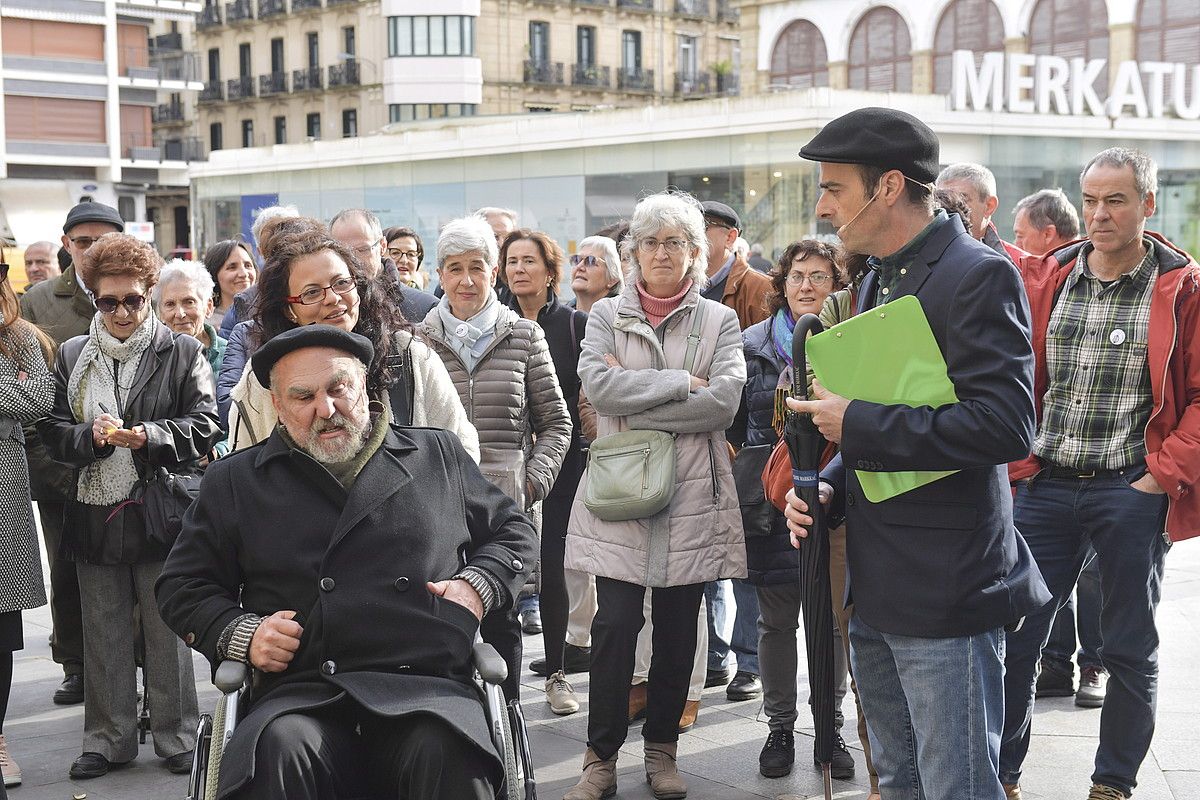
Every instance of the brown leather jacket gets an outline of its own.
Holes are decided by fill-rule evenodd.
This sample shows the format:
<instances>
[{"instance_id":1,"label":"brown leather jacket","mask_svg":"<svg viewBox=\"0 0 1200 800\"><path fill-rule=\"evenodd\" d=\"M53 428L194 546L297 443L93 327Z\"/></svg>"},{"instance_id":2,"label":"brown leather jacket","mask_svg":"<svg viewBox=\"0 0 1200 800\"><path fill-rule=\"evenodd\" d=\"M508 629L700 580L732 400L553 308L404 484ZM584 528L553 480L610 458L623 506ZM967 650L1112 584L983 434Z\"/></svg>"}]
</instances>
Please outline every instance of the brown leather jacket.
<instances>
[{"instance_id":1,"label":"brown leather jacket","mask_svg":"<svg viewBox=\"0 0 1200 800\"><path fill-rule=\"evenodd\" d=\"M735 310L742 330L768 317L769 313L766 297L772 291L772 282L770 277L750 267L747 261L736 255L725 284L721 303Z\"/></svg>"}]
</instances>

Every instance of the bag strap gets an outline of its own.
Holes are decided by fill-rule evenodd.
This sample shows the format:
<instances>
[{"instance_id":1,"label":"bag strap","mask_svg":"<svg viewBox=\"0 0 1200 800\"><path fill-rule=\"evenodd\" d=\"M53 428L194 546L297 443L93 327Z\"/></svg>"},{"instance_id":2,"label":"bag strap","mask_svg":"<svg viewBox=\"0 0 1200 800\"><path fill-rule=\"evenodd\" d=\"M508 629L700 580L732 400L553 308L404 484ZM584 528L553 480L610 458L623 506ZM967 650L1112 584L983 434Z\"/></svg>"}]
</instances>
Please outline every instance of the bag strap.
<instances>
[{"instance_id":1,"label":"bag strap","mask_svg":"<svg viewBox=\"0 0 1200 800\"><path fill-rule=\"evenodd\" d=\"M577 335L574 321L578 312L577 308L572 308L570 318L569 324L571 339L572 353L575 353L578 349Z\"/></svg>"},{"instance_id":2,"label":"bag strap","mask_svg":"<svg viewBox=\"0 0 1200 800\"><path fill-rule=\"evenodd\" d=\"M700 333L702 328L705 311L704 297L699 297L693 316L693 324L687 340L687 349L683 364L689 373L695 375L696 361L699 355L699 345L701 341Z\"/></svg>"}]
</instances>

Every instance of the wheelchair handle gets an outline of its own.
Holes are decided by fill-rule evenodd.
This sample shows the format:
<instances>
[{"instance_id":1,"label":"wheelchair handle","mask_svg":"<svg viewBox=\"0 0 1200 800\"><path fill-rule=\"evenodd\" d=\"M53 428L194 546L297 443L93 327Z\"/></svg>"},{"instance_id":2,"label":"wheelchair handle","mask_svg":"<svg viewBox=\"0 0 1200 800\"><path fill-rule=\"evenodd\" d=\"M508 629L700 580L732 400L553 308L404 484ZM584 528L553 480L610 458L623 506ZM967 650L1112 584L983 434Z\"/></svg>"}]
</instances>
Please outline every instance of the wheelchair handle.
<instances>
[{"instance_id":1,"label":"wheelchair handle","mask_svg":"<svg viewBox=\"0 0 1200 800\"><path fill-rule=\"evenodd\" d=\"M507 679L508 673L507 665L492 645L478 640L472 647L473 660L475 667L484 681L491 684L501 684Z\"/></svg>"},{"instance_id":2,"label":"wheelchair handle","mask_svg":"<svg viewBox=\"0 0 1200 800\"><path fill-rule=\"evenodd\" d=\"M214 676L213 683L219 691L226 695L235 693L244 685L248 677L247 665L241 662L230 660L225 660L220 663Z\"/></svg>"}]
</instances>

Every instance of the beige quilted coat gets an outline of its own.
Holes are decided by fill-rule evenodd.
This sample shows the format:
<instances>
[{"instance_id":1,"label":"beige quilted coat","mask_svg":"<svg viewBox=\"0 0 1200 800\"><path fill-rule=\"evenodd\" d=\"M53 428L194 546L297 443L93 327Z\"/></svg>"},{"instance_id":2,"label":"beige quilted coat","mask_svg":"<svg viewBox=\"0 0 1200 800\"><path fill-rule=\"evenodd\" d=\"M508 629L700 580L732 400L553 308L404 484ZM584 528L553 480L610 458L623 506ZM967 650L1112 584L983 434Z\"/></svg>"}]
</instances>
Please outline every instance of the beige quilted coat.
<instances>
[{"instance_id":1,"label":"beige quilted coat","mask_svg":"<svg viewBox=\"0 0 1200 800\"><path fill-rule=\"evenodd\" d=\"M608 522L595 518L582 502L588 478L586 471L573 504L566 545L565 567L649 587L679 586L747 575L741 518L724 431L732 424L747 375L738 320L734 310L701 297L696 286L655 331L646 320L632 281L619 297L600 300L591 310L578 368L583 388L599 416L597 433L601 436L634 428L676 432L676 491L668 508L648 519ZM709 381L709 387L690 391L690 374L682 368L697 302L705 304L695 374ZM613 353L621 367L607 368L602 356Z\"/></svg>"}]
</instances>

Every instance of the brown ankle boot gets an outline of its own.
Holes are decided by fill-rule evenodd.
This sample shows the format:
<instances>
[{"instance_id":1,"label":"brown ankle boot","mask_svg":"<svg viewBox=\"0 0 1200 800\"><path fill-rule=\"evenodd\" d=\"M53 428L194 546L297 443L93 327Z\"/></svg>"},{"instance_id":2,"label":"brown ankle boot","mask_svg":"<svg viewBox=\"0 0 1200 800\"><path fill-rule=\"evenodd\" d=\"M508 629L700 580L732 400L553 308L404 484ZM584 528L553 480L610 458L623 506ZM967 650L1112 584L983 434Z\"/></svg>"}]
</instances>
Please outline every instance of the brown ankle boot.
<instances>
[{"instance_id":1,"label":"brown ankle boot","mask_svg":"<svg viewBox=\"0 0 1200 800\"><path fill-rule=\"evenodd\" d=\"M650 785L655 798L659 800L678 800L687 796L687 786L681 777L676 766L677 743L656 743L645 740L645 765L647 781Z\"/></svg>"},{"instance_id":2,"label":"brown ankle boot","mask_svg":"<svg viewBox=\"0 0 1200 800\"><path fill-rule=\"evenodd\" d=\"M567 792L562 800L601 800L612 797L616 792L616 756L607 760L601 760L589 747L585 753L582 776L577 785Z\"/></svg>"}]
</instances>

